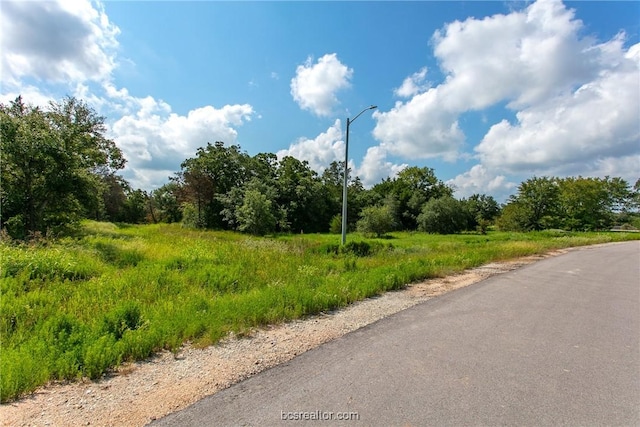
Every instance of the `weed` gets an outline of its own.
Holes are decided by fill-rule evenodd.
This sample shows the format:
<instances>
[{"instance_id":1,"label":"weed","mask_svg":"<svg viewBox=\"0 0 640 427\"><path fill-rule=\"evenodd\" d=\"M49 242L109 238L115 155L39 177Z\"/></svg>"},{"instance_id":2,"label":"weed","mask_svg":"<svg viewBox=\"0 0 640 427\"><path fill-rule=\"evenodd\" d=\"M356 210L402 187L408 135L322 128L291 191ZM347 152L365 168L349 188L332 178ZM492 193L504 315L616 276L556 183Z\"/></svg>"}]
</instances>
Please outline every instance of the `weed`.
<instances>
[{"instance_id":1,"label":"weed","mask_svg":"<svg viewBox=\"0 0 640 427\"><path fill-rule=\"evenodd\" d=\"M19 245L5 239L0 242L0 335L2 347L0 362L0 401L8 402L53 379L97 378L122 363L142 359L161 349L177 350L186 340L203 347L232 334L247 334L257 326L285 321L342 307L352 302L426 278L440 276L485 263L571 246L640 238L638 233L568 233L553 231L523 234L493 232L444 236L415 233L392 233L391 239L364 239L360 233L352 233L348 244L340 247L334 234L283 235L266 238L249 238L239 233L192 230L176 225L116 226L112 224L86 222L81 232L73 239Z\"/></svg>"}]
</instances>

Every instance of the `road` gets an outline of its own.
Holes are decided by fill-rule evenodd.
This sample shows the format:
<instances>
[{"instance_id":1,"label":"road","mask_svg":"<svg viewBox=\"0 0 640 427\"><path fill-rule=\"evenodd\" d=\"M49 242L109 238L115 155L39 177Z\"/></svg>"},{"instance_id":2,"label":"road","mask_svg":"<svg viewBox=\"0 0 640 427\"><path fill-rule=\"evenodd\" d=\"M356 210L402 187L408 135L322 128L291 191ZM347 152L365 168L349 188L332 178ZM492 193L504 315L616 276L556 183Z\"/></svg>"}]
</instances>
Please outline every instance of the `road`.
<instances>
[{"instance_id":1,"label":"road","mask_svg":"<svg viewBox=\"0 0 640 427\"><path fill-rule=\"evenodd\" d=\"M189 408L156 421L152 426L297 426L334 425L357 426L569 425L574 426L611 425L640 426L640 241L577 249L449 293L403 311L307 352L287 363L266 371L196 403Z\"/></svg>"}]
</instances>

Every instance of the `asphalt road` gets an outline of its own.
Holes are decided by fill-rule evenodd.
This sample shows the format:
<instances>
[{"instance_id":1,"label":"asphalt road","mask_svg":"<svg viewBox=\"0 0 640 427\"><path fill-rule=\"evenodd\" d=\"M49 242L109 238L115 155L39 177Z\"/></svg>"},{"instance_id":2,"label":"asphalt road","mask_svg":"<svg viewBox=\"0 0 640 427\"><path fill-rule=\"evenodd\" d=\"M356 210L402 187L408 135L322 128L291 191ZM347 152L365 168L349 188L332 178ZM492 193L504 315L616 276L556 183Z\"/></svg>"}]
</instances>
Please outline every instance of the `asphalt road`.
<instances>
[{"instance_id":1,"label":"asphalt road","mask_svg":"<svg viewBox=\"0 0 640 427\"><path fill-rule=\"evenodd\" d=\"M563 425L578 426L615 425L640 426L640 241L575 250L440 296L337 339L203 400L182 411L156 421L153 426L312 426L316 425L375 426Z\"/></svg>"}]
</instances>

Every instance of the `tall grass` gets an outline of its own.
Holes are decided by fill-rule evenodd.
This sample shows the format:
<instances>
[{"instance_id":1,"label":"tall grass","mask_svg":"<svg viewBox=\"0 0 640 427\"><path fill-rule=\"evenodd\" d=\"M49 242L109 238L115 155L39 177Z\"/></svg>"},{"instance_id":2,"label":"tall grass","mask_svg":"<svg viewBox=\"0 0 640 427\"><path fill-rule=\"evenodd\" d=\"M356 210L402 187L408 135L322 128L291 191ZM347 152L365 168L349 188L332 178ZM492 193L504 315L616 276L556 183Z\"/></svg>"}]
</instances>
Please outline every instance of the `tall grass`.
<instances>
[{"instance_id":1,"label":"tall grass","mask_svg":"<svg viewBox=\"0 0 640 427\"><path fill-rule=\"evenodd\" d=\"M417 233L395 233L388 239L366 239L358 235L350 235L351 244L345 249L338 248L336 235L279 236L268 238L255 238L235 233L185 230L176 225L150 225L119 228L112 224L90 222L85 224L83 235L54 242L30 245L0 244L1 265L0 276L0 400L5 402L23 395L52 380L72 380L84 377L95 379L123 362L142 359L161 349L175 349L188 340L200 346L210 345L231 332L242 334L257 326L285 321L332 309L427 278L441 276L496 260L501 260L572 246L640 238L632 233L593 233L587 234L545 233L436 236Z\"/></svg>"}]
</instances>

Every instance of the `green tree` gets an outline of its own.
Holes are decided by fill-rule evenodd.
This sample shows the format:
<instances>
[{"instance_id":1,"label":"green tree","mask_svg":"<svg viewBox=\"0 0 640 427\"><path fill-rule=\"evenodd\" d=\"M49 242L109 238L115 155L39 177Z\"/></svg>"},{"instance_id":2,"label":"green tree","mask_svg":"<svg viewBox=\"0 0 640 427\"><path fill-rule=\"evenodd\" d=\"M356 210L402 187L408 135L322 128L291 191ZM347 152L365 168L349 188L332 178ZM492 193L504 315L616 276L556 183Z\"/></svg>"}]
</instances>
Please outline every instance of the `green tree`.
<instances>
[{"instance_id":1,"label":"green tree","mask_svg":"<svg viewBox=\"0 0 640 427\"><path fill-rule=\"evenodd\" d=\"M274 231L277 223L276 217L273 212L273 202L267 198L267 196L256 189L248 189L245 193L243 199L243 204L238 208L237 213L238 230L256 235L263 235Z\"/></svg>"},{"instance_id":2,"label":"green tree","mask_svg":"<svg viewBox=\"0 0 640 427\"><path fill-rule=\"evenodd\" d=\"M568 177L559 181L560 193L560 201L563 212L562 225L565 229L582 231L602 229L611 225L613 219L611 210L610 195L607 190L606 182L597 178Z\"/></svg>"},{"instance_id":3,"label":"green tree","mask_svg":"<svg viewBox=\"0 0 640 427\"><path fill-rule=\"evenodd\" d=\"M421 213L418 217L419 230L430 233L449 234L457 233L466 230L469 224L470 215L464 203L449 196L429 200L424 206Z\"/></svg>"},{"instance_id":4,"label":"green tree","mask_svg":"<svg viewBox=\"0 0 640 427\"><path fill-rule=\"evenodd\" d=\"M328 228L330 217L321 223L317 219L324 209L317 201L317 194L320 184L316 172L311 169L307 161L301 161L289 155L280 160L276 179L277 193L277 203L286 213L286 222L294 232L313 232Z\"/></svg>"},{"instance_id":5,"label":"green tree","mask_svg":"<svg viewBox=\"0 0 640 427\"><path fill-rule=\"evenodd\" d=\"M466 208L470 215L470 221L469 228L475 228L485 234L488 226L492 224L500 212L500 207L497 202L493 197L482 194L474 194L467 199L462 201L466 206Z\"/></svg>"},{"instance_id":6,"label":"green tree","mask_svg":"<svg viewBox=\"0 0 640 427\"><path fill-rule=\"evenodd\" d=\"M387 178L380 183L375 185L372 190L380 195L381 200L393 193L398 203L398 209L401 229L412 230L416 229L418 223L417 219L421 212L423 205L429 200L453 195L452 189L436 177L433 169L426 167L417 167L408 167L399 172L393 179Z\"/></svg>"},{"instance_id":7,"label":"green tree","mask_svg":"<svg viewBox=\"0 0 640 427\"><path fill-rule=\"evenodd\" d=\"M8 105L0 104L0 161L2 165L0 199L2 205L1 224L13 237L24 238L35 232L57 234L74 228L82 218L100 211L103 186L99 175L111 173L124 167L125 161L115 143L104 136L105 130L104 119L84 103L74 98L66 98L60 103L52 102L46 110L27 105L19 97Z\"/></svg>"},{"instance_id":8,"label":"green tree","mask_svg":"<svg viewBox=\"0 0 640 427\"><path fill-rule=\"evenodd\" d=\"M152 192L151 197L157 212L156 220L159 222L171 223L180 222L182 218L182 213L180 207L180 202L179 198L180 190L178 184L174 182L170 182L162 186Z\"/></svg>"},{"instance_id":9,"label":"green tree","mask_svg":"<svg viewBox=\"0 0 640 427\"><path fill-rule=\"evenodd\" d=\"M113 173L109 173L101 177L102 185L102 208L95 216L95 220L118 221L122 221L122 212L127 199L127 193L131 191L129 183L122 177Z\"/></svg>"},{"instance_id":10,"label":"green tree","mask_svg":"<svg viewBox=\"0 0 640 427\"><path fill-rule=\"evenodd\" d=\"M560 186L557 178L543 177L534 177L525 181L519 185L517 195L511 196L507 204L517 203L517 208L507 210L507 213L512 216L517 212L517 221L501 221L502 226L517 226L519 231L540 230L560 227L563 214L560 196Z\"/></svg>"},{"instance_id":11,"label":"green tree","mask_svg":"<svg viewBox=\"0 0 640 427\"><path fill-rule=\"evenodd\" d=\"M357 227L359 231L368 234L373 234L377 237L380 237L393 230L396 226L395 222L394 213L389 205L383 206L370 206L363 209L360 215L360 219L357 223Z\"/></svg>"},{"instance_id":12,"label":"green tree","mask_svg":"<svg viewBox=\"0 0 640 427\"><path fill-rule=\"evenodd\" d=\"M218 141L213 144L209 143L204 147L199 148L196 153L196 157L185 160L181 166L181 170L174 180L183 187L183 203L187 202L195 208L197 216L196 223L208 228L226 228L221 212L224 208L220 201L220 196L225 194L235 187L242 187L255 173L251 159L246 153L242 152L238 145L225 146L223 142Z\"/></svg>"},{"instance_id":13,"label":"green tree","mask_svg":"<svg viewBox=\"0 0 640 427\"><path fill-rule=\"evenodd\" d=\"M234 187L226 194L219 197L220 202L224 207L221 214L229 228L253 234L263 234L276 231L277 227L286 228L283 224L286 219L286 214L279 207L275 201L277 195L276 188L255 177L242 187ZM256 197L257 193L264 197Z\"/></svg>"},{"instance_id":14,"label":"green tree","mask_svg":"<svg viewBox=\"0 0 640 427\"><path fill-rule=\"evenodd\" d=\"M511 199L502 209L500 216L496 218L495 224L501 231L526 231L529 223L529 216L528 209L522 204L516 200Z\"/></svg>"},{"instance_id":15,"label":"green tree","mask_svg":"<svg viewBox=\"0 0 640 427\"><path fill-rule=\"evenodd\" d=\"M127 197L121 213L120 220L122 222L133 224L144 223L146 220L148 195L143 190L138 189L132 190L127 193Z\"/></svg>"},{"instance_id":16,"label":"green tree","mask_svg":"<svg viewBox=\"0 0 640 427\"><path fill-rule=\"evenodd\" d=\"M325 193L325 204L327 215L330 219L330 229L335 231L335 217L338 216L340 218L338 222L340 224L338 228L341 228L341 216L342 208L343 188L344 162L333 161L321 174L320 181Z\"/></svg>"},{"instance_id":17,"label":"green tree","mask_svg":"<svg viewBox=\"0 0 640 427\"><path fill-rule=\"evenodd\" d=\"M575 230L596 230L610 228L614 223L616 217L624 217L632 208L633 193L626 181L620 178L597 178L570 177L558 180L560 188L560 198L564 214L563 221L563 226L568 229Z\"/></svg>"}]
</instances>

